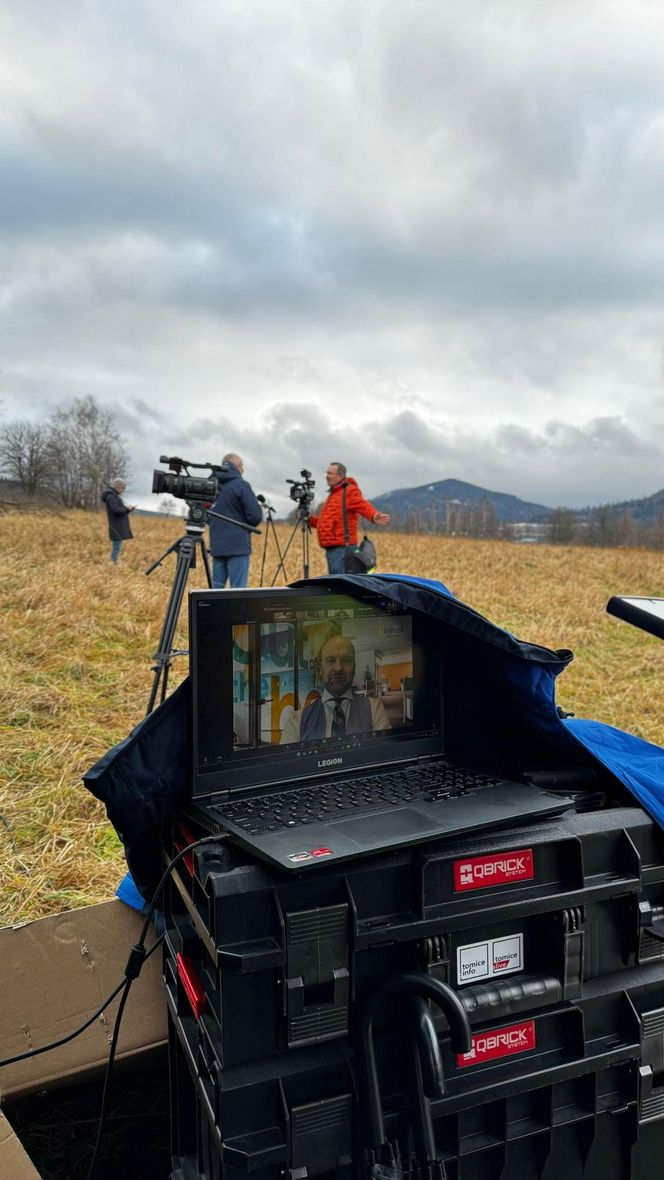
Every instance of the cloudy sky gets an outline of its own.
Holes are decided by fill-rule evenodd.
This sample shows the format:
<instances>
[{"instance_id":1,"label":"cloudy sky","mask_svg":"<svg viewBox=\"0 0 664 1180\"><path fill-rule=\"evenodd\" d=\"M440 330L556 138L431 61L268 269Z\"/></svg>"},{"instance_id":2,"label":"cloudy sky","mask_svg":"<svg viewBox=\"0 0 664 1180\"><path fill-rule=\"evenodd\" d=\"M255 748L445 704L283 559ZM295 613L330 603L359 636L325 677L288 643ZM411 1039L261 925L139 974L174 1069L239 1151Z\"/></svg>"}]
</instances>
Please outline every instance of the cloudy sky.
<instances>
[{"instance_id":1,"label":"cloudy sky","mask_svg":"<svg viewBox=\"0 0 664 1180\"><path fill-rule=\"evenodd\" d=\"M152 468L163 451L206 462L240 450L255 489L283 499L284 481L307 465L321 482L327 460L344 460L368 495L451 476L550 505L581 505L648 495L664 485L664 7L651 0L463 0L174 0L4 1L0 82L0 193L1 421L38 418L86 393L114 412L132 451L131 498L148 501Z\"/></svg>"}]
</instances>

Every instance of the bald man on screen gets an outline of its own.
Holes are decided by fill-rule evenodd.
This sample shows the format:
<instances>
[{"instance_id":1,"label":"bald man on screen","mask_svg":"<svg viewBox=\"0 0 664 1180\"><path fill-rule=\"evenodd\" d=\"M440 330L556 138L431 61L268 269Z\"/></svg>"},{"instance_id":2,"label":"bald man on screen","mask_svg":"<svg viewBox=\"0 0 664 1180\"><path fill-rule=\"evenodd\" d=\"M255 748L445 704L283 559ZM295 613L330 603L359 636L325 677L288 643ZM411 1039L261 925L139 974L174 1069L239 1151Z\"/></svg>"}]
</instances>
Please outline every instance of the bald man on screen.
<instances>
[{"instance_id":1,"label":"bald man on screen","mask_svg":"<svg viewBox=\"0 0 664 1180\"><path fill-rule=\"evenodd\" d=\"M383 731L392 728L381 700L362 696L353 689L356 661L354 645L347 637L339 635L328 639L321 649L319 656L320 674L322 688L321 695L301 710L294 710L283 726L280 744L285 744Z\"/></svg>"}]
</instances>

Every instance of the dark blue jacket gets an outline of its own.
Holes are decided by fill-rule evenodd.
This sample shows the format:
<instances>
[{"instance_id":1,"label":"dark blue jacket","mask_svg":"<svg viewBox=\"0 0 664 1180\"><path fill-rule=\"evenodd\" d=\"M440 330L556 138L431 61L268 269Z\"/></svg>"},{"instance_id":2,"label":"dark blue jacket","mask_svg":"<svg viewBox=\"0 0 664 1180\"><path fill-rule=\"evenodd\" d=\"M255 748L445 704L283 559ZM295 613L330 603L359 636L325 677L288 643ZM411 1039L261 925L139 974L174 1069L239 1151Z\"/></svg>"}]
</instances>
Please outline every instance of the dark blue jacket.
<instances>
[{"instance_id":1,"label":"dark blue jacket","mask_svg":"<svg viewBox=\"0 0 664 1180\"><path fill-rule=\"evenodd\" d=\"M101 499L105 506L107 511L109 530L109 539L113 541L132 539L132 534L129 521L129 509L124 503L117 491L113 487L109 487L101 494Z\"/></svg>"},{"instance_id":2,"label":"dark blue jacket","mask_svg":"<svg viewBox=\"0 0 664 1180\"><path fill-rule=\"evenodd\" d=\"M219 484L219 492L212 510L256 527L262 520L262 509L249 483L243 479L239 471L234 465L229 463L227 472L214 471ZM251 533L210 516L209 520L210 536L210 549L214 557L246 555L251 552Z\"/></svg>"}]
</instances>

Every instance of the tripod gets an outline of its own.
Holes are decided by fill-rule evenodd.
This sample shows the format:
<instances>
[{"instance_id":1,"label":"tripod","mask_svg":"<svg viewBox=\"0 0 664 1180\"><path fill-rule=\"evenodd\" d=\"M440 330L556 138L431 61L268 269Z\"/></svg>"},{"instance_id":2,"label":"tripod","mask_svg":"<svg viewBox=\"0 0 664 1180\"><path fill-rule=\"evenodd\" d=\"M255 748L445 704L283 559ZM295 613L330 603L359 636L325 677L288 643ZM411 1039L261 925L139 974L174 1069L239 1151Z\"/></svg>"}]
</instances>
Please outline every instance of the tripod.
<instances>
[{"instance_id":1,"label":"tripod","mask_svg":"<svg viewBox=\"0 0 664 1180\"><path fill-rule=\"evenodd\" d=\"M300 503L297 510L297 519L282 555L275 532L275 539L280 559L270 585L273 587L281 570L286 580L285 567L285 560L295 536L300 532L302 541L302 558L303 578L307 579L309 575L309 540L310 532L308 503ZM273 531L275 525L272 523Z\"/></svg>"},{"instance_id":2,"label":"tripod","mask_svg":"<svg viewBox=\"0 0 664 1180\"><path fill-rule=\"evenodd\" d=\"M189 572L196 566L196 550L199 549L206 575L208 587L212 585L212 579L208 553L205 546L204 532L208 516L213 516L250 532L260 534L261 530L234 519L204 508L203 504L193 500L186 500L189 508L185 534L168 547L145 571L148 577L172 551L177 555L176 568L157 649L153 656L155 663L152 668L153 682L146 711L147 715L153 710L159 689L161 684L160 704L165 699L170 666L175 656L187 654L187 649L174 650L172 646Z\"/></svg>"},{"instance_id":3,"label":"tripod","mask_svg":"<svg viewBox=\"0 0 664 1180\"><path fill-rule=\"evenodd\" d=\"M277 568L277 574L283 566L284 555L282 553L278 536L273 518L276 510L263 495L257 497L261 504L266 514L266 530L264 538L263 548L260 571L259 587L264 585L264 575L269 537L272 536L279 558L279 564ZM271 585L275 584L273 579Z\"/></svg>"}]
</instances>

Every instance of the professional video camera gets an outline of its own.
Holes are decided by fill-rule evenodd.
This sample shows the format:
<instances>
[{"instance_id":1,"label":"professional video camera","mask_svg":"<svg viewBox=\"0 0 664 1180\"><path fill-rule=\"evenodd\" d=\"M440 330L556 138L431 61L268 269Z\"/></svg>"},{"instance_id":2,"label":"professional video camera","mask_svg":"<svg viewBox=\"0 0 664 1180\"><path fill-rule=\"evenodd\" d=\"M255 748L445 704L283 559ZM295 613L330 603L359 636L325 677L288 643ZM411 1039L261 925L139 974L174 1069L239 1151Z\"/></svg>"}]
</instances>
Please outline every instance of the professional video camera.
<instances>
[{"instance_id":1,"label":"professional video camera","mask_svg":"<svg viewBox=\"0 0 664 1180\"><path fill-rule=\"evenodd\" d=\"M212 585L211 569L204 540L205 527L210 516L251 533L260 534L260 529L215 511L208 505L217 499L218 482L214 475L204 478L191 475L189 468L206 468L213 473L229 471L226 463L196 463L174 456L161 455L159 461L168 465L169 471L153 469L152 493L168 493L187 502L188 508L184 536L175 540L144 572L149 576L172 551L177 555L176 569L153 667L154 678L147 709L148 714L153 708L161 685L161 701L165 699L169 668L174 655L187 653L173 649L173 642L189 570L195 567L198 548L205 570L208 586Z\"/></svg>"},{"instance_id":2,"label":"professional video camera","mask_svg":"<svg viewBox=\"0 0 664 1180\"><path fill-rule=\"evenodd\" d=\"M289 491L290 497L298 504L298 514L303 515L309 515L309 505L312 501L314 497L315 480L311 479L311 471L303 468L300 472L301 480L296 480L288 479L285 481L291 485Z\"/></svg>"},{"instance_id":3,"label":"professional video camera","mask_svg":"<svg viewBox=\"0 0 664 1180\"><path fill-rule=\"evenodd\" d=\"M206 468L212 471L228 471L227 465L221 463L217 464L207 463L199 464L173 456L161 455L159 461L168 465L170 471L153 470L152 493L166 493L190 501L215 501L217 494L217 480L212 476L205 478L190 475L189 468L201 469Z\"/></svg>"}]
</instances>

